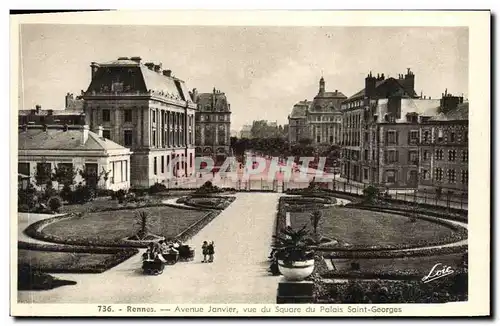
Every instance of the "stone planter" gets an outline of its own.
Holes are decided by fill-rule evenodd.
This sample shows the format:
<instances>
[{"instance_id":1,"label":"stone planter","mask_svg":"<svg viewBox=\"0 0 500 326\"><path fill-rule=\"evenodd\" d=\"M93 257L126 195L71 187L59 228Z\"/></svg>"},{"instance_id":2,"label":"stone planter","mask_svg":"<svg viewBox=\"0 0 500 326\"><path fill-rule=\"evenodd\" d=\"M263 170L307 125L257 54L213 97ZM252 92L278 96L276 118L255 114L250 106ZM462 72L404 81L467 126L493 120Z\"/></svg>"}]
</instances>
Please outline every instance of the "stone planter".
<instances>
[{"instance_id":1,"label":"stone planter","mask_svg":"<svg viewBox=\"0 0 500 326\"><path fill-rule=\"evenodd\" d=\"M284 276L286 280L291 281L302 281L313 273L314 267L314 258L309 260L301 261L295 261L291 264L287 264L282 260L278 260L278 264L280 272Z\"/></svg>"}]
</instances>

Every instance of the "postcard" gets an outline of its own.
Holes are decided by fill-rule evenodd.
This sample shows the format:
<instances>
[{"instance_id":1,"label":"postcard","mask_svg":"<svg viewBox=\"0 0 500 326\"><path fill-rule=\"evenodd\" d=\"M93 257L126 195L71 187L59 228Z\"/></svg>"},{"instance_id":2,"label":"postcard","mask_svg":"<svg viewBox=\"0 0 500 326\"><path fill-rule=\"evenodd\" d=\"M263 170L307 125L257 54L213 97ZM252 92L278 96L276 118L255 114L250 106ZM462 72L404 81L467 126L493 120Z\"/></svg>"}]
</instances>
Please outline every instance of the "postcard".
<instances>
[{"instance_id":1,"label":"postcard","mask_svg":"<svg viewBox=\"0 0 500 326\"><path fill-rule=\"evenodd\" d=\"M12 133L11 173L19 182L11 185L11 316L220 317L322 317L490 316L490 11L118 11L20 15L11 16L11 89Z\"/></svg>"}]
</instances>

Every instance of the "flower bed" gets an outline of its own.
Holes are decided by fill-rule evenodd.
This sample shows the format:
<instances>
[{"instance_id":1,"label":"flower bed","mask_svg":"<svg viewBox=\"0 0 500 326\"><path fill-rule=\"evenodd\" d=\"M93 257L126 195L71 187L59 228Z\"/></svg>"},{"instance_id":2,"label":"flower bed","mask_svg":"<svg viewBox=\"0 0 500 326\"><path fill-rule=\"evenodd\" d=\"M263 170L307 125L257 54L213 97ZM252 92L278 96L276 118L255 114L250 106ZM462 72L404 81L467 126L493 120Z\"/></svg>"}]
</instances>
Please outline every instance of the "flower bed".
<instances>
[{"instance_id":1,"label":"flower bed","mask_svg":"<svg viewBox=\"0 0 500 326\"><path fill-rule=\"evenodd\" d=\"M407 236L409 226L417 231L421 238L416 240L414 238L411 243L402 243L402 241L395 241L381 245L362 243L349 243L348 247L343 239L332 235L326 234L319 228L321 234L325 236L339 240L338 244L323 245L320 249L323 252L331 250L331 252L344 257L351 257L357 254L349 252L361 252L361 255L373 255L372 251L382 251L420 248L426 246L433 246L447 244L457 242L467 238L467 229L445 220L441 220L418 213L413 215L418 219L415 223L408 223L401 226L401 231L394 233L389 233L390 236L400 236L404 240ZM291 212L292 219L294 214L308 213L314 210L321 209L321 205L309 202L308 198L300 197L282 197L279 202L276 226L276 232L284 227L285 220L287 211ZM368 206L346 205L344 208L336 207L335 210L353 210L359 208L359 212L365 211L376 212L386 214L397 215L399 219L408 214L408 211L395 209L397 208L386 209ZM429 229L429 237L423 237L421 229L416 226L425 225L425 223L435 223L433 227ZM295 223L298 227L309 222L309 215L303 214L301 222ZM440 238L435 239L435 235L436 229L435 224L441 227L442 232ZM358 241L361 236L368 236L367 232L360 230L354 239ZM381 253L380 256L389 255L401 255L405 253ZM324 217L320 222L325 221L338 224L338 221L328 220ZM346 230L348 225L340 229ZM368 240L372 241L372 236ZM419 249L422 253L426 252ZM310 204L304 204L305 201ZM369 214L370 217L375 214ZM460 248L458 252L464 249ZM375 226L379 227L376 223Z\"/></svg>"},{"instance_id":2,"label":"flower bed","mask_svg":"<svg viewBox=\"0 0 500 326\"><path fill-rule=\"evenodd\" d=\"M139 251L127 249L120 249L113 252L105 253L58 251L52 250L48 251L34 250L18 250L18 265L29 265L31 269L44 272L61 273L101 273L113 267L135 255Z\"/></svg>"},{"instance_id":3,"label":"flower bed","mask_svg":"<svg viewBox=\"0 0 500 326\"><path fill-rule=\"evenodd\" d=\"M145 243L124 240L125 238L133 236L137 231L135 226L136 210L128 210L123 208L86 214L75 214L43 220L30 225L24 232L34 238L49 242L67 244L89 246L122 247L145 247ZM195 222L211 218L212 211L196 209L180 209L164 205L160 206L149 206L146 210L152 216L151 223L151 232L168 238L172 238L183 232ZM115 213L120 210L120 214Z\"/></svg>"},{"instance_id":4,"label":"flower bed","mask_svg":"<svg viewBox=\"0 0 500 326\"><path fill-rule=\"evenodd\" d=\"M188 206L206 209L212 209L223 210L227 208L235 199L235 197L231 197L227 196L226 197L218 196L186 196L178 199L177 202Z\"/></svg>"},{"instance_id":5,"label":"flower bed","mask_svg":"<svg viewBox=\"0 0 500 326\"><path fill-rule=\"evenodd\" d=\"M362 250L338 250L326 248L321 248L317 250L322 253L323 257L337 259L335 258L358 259L369 259L390 258L413 257L433 256L457 253L464 253L468 248L468 244L460 245L447 247L425 248L417 248L402 250L368 250L370 249Z\"/></svg>"},{"instance_id":6,"label":"flower bed","mask_svg":"<svg viewBox=\"0 0 500 326\"><path fill-rule=\"evenodd\" d=\"M464 254L458 253L446 255L417 257L391 258L367 259L335 259L331 262L335 265L336 270L330 270L320 274L324 278L333 278L356 279L360 278L369 279L413 279L417 280L428 274L436 263L440 263L444 266L448 266L455 271L462 270ZM355 262L359 265L359 270L353 270L351 264Z\"/></svg>"},{"instance_id":7,"label":"flower bed","mask_svg":"<svg viewBox=\"0 0 500 326\"><path fill-rule=\"evenodd\" d=\"M462 301L467 301L468 297L468 272L463 272L450 275L449 277L438 279L432 282L424 283L420 280L404 281L374 280L356 280L345 283L321 284L326 289L320 296L316 297L316 303L340 303L344 304L355 303L359 304L368 303L440 303Z\"/></svg>"}]
</instances>

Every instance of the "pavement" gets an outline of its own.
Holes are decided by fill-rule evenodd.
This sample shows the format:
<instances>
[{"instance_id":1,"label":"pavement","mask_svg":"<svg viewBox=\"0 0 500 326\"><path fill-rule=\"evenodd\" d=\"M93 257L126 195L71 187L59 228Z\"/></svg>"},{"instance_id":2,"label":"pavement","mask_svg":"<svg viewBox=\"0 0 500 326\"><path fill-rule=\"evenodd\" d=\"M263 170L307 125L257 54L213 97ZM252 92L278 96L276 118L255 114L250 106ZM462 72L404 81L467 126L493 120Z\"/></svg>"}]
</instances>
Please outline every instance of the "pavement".
<instances>
[{"instance_id":1,"label":"pavement","mask_svg":"<svg viewBox=\"0 0 500 326\"><path fill-rule=\"evenodd\" d=\"M165 267L163 274L156 276L148 276L141 273L141 255L136 255L119 265L101 274L52 274L62 279L77 281L76 285L62 287L47 291L18 291L18 301L24 303L138 303L167 304L246 303L272 304L276 302L277 277L270 276L267 272L269 265L267 259L270 250L279 194L275 193L237 193L233 203L188 242L197 250L195 260L191 262L180 262L175 265ZM215 261L211 263L201 263L202 257L200 248L203 240L215 242Z\"/></svg>"}]
</instances>

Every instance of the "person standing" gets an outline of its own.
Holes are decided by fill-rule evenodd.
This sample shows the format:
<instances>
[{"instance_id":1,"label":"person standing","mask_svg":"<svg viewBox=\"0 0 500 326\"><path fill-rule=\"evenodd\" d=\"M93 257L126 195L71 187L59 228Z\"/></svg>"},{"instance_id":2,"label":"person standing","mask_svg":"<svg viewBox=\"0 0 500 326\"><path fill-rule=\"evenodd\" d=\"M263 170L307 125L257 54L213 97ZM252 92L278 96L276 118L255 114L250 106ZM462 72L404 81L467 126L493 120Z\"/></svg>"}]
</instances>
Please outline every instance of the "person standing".
<instances>
[{"instance_id":1,"label":"person standing","mask_svg":"<svg viewBox=\"0 0 500 326\"><path fill-rule=\"evenodd\" d=\"M214 258L214 241L213 241L208 245L207 249L209 257L209 261L207 262L213 262Z\"/></svg>"},{"instance_id":2,"label":"person standing","mask_svg":"<svg viewBox=\"0 0 500 326\"><path fill-rule=\"evenodd\" d=\"M202 245L202 250L203 258L202 263L209 262L207 261L208 251L208 245L207 241L204 241Z\"/></svg>"}]
</instances>

